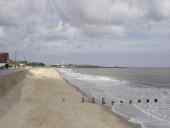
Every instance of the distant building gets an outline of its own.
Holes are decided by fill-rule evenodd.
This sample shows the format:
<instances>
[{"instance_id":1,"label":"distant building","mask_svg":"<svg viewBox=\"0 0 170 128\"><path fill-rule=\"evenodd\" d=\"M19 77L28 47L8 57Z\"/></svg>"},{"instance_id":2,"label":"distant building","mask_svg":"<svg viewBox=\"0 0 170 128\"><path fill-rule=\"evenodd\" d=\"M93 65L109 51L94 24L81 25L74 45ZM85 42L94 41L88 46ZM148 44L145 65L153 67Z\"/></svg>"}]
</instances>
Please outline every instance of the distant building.
<instances>
[{"instance_id":1,"label":"distant building","mask_svg":"<svg viewBox=\"0 0 170 128\"><path fill-rule=\"evenodd\" d=\"M9 56L9 54L7 53L0 53L0 68L4 67L8 68Z\"/></svg>"},{"instance_id":2,"label":"distant building","mask_svg":"<svg viewBox=\"0 0 170 128\"><path fill-rule=\"evenodd\" d=\"M8 63L9 58L9 54L7 53L0 53L0 63Z\"/></svg>"}]
</instances>

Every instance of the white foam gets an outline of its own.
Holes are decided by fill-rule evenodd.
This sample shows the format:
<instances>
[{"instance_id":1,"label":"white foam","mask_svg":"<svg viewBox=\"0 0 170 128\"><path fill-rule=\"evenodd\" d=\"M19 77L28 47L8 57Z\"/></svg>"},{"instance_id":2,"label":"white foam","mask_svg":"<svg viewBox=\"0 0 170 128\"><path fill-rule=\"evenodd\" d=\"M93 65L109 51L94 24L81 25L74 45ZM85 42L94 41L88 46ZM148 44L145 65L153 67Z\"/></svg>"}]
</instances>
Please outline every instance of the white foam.
<instances>
[{"instance_id":1,"label":"white foam","mask_svg":"<svg viewBox=\"0 0 170 128\"><path fill-rule=\"evenodd\" d=\"M138 120L135 118L131 118L127 121L137 124L140 124L142 128L146 128L143 122L139 120Z\"/></svg>"},{"instance_id":2,"label":"white foam","mask_svg":"<svg viewBox=\"0 0 170 128\"><path fill-rule=\"evenodd\" d=\"M165 125L169 127L163 127L166 128L170 128L168 121L170 118L170 94L170 90L165 89L149 88L140 88L133 86L128 86L129 82L127 81L122 81L112 78L104 76L98 76L86 74L82 74L77 72L75 72L71 69L66 69L62 68L64 69L58 69L58 70L64 77L69 78L70 82L71 82L90 95L96 96L96 97L100 96L104 96L110 98L115 98L120 99L127 100L131 99L136 101L138 97L139 98L143 101L147 101L145 100L149 98L152 102L148 104L142 103L144 104L138 104L135 106L129 108L131 112L126 112L127 107L123 107L123 110L119 105L117 109L113 109L114 112L126 118L129 118L129 121L137 123L139 123L145 128L146 127L146 123L150 123L153 124L158 121L159 123L167 124ZM154 98L159 98L159 102L157 104L153 103ZM77 84L78 80L80 82ZM98 86L101 85L100 87ZM137 113L134 112L136 111Z\"/></svg>"},{"instance_id":3,"label":"white foam","mask_svg":"<svg viewBox=\"0 0 170 128\"><path fill-rule=\"evenodd\" d=\"M123 81L108 77L104 76L100 76L85 74L75 72L71 69L68 69L62 68L57 70L59 71L59 72L65 75L67 75L75 79L87 81L101 81L112 82L127 83L127 81Z\"/></svg>"}]
</instances>

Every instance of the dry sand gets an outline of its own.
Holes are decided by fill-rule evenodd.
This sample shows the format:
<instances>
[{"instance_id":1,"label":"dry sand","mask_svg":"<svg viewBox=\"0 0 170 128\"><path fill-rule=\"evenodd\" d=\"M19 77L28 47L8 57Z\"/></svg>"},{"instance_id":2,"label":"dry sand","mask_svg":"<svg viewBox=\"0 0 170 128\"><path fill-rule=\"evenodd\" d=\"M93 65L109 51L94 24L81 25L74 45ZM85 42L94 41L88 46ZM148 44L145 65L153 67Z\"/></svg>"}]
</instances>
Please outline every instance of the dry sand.
<instances>
[{"instance_id":1,"label":"dry sand","mask_svg":"<svg viewBox=\"0 0 170 128\"><path fill-rule=\"evenodd\" d=\"M99 105L87 103L81 103L81 94L73 88L67 84L55 70L51 68L37 68L33 69L30 69L27 74L25 79L15 86L14 88L7 92L5 96L0 96L0 128L60 128L129 128L128 123L125 121L113 115L110 110L106 109L106 107ZM3 86L3 84L1 81L0 85Z\"/></svg>"}]
</instances>

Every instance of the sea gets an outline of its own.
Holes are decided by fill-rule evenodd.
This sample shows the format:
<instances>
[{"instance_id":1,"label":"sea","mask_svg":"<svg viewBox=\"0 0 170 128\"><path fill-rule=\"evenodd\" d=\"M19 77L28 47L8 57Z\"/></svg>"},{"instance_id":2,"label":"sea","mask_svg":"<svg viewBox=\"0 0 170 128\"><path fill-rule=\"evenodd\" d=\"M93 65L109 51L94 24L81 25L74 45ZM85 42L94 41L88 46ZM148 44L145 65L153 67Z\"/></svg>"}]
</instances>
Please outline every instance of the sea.
<instances>
[{"instance_id":1,"label":"sea","mask_svg":"<svg viewBox=\"0 0 170 128\"><path fill-rule=\"evenodd\" d=\"M107 105L111 107L113 112L127 119L128 121L139 124L143 128L170 128L170 68L61 68L57 69L63 76L67 81L78 88L89 97L94 97L97 103L101 104L101 99L104 98Z\"/></svg>"}]
</instances>

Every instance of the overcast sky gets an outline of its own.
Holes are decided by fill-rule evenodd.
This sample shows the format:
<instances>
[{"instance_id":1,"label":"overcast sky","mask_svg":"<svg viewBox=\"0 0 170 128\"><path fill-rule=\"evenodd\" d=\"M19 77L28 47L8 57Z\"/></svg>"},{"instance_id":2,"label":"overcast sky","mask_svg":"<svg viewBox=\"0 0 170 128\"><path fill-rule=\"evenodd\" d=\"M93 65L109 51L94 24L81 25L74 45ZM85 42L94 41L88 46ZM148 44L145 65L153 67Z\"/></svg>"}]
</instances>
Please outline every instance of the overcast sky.
<instances>
[{"instance_id":1,"label":"overcast sky","mask_svg":"<svg viewBox=\"0 0 170 128\"><path fill-rule=\"evenodd\" d=\"M142 66L170 66L170 0L0 0L0 51L9 51L13 57L16 50L18 59L23 59L25 58L31 61L44 61L49 64L56 63L84 63L88 64L113 65Z\"/></svg>"}]
</instances>

